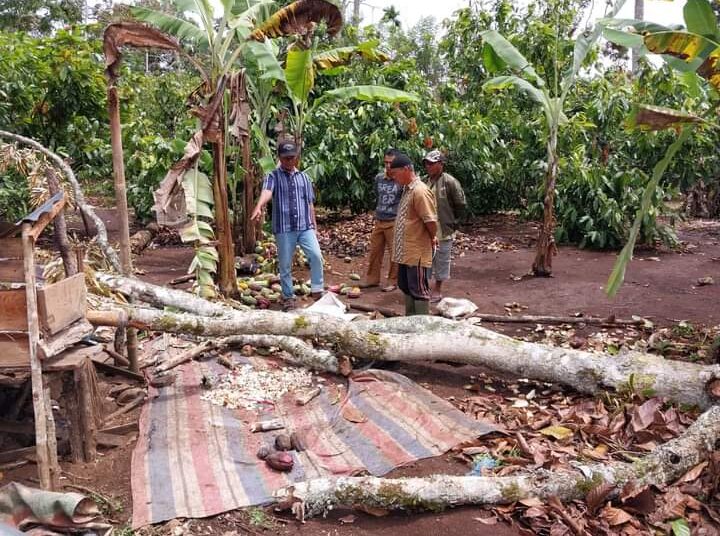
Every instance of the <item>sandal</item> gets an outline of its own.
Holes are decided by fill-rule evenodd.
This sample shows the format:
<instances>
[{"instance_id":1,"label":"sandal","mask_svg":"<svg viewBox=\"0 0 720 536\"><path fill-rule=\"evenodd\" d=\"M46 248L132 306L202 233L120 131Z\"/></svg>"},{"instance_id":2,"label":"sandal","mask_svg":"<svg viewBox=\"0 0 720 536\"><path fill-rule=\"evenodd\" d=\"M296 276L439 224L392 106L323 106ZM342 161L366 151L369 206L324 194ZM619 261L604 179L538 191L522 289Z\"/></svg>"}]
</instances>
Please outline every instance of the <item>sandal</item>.
<instances>
[{"instance_id":1,"label":"sandal","mask_svg":"<svg viewBox=\"0 0 720 536\"><path fill-rule=\"evenodd\" d=\"M397 286L393 284L391 284L381 289L382 292L391 292L397 289Z\"/></svg>"}]
</instances>

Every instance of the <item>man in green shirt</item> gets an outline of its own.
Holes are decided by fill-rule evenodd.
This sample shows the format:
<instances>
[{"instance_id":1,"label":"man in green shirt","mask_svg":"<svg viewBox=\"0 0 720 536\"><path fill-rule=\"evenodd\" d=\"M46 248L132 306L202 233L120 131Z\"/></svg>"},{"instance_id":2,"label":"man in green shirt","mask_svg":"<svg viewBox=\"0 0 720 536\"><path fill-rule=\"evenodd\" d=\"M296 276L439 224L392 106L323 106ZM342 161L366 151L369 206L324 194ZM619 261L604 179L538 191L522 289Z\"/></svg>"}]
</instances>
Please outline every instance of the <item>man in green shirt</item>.
<instances>
[{"instance_id":1,"label":"man in green shirt","mask_svg":"<svg viewBox=\"0 0 720 536\"><path fill-rule=\"evenodd\" d=\"M466 211L466 201L464 192L458 180L444 171L445 156L438 150L434 150L424 155L423 164L428 176L428 186L435 197L439 224L438 229L438 246L432 263L432 276L435 282L431 302L436 302L442 300L442 283L450 278L451 253L454 236L460 220Z\"/></svg>"}]
</instances>

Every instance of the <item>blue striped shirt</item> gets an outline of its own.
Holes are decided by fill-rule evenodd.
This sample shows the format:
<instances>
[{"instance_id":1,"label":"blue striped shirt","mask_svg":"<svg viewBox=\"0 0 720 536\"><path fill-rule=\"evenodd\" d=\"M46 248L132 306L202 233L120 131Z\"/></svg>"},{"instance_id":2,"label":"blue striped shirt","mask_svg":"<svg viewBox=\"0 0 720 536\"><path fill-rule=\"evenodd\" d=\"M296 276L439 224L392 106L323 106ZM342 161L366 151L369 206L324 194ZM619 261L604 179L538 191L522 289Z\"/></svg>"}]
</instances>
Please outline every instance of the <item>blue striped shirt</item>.
<instances>
[{"instance_id":1,"label":"blue striped shirt","mask_svg":"<svg viewBox=\"0 0 720 536\"><path fill-rule=\"evenodd\" d=\"M272 194L272 230L274 234L298 231L304 231L315 227L312 220L310 208L315 202L315 196L312 183L306 174L296 169L289 173L279 166L266 177L263 184L263 190L270 190Z\"/></svg>"}]
</instances>

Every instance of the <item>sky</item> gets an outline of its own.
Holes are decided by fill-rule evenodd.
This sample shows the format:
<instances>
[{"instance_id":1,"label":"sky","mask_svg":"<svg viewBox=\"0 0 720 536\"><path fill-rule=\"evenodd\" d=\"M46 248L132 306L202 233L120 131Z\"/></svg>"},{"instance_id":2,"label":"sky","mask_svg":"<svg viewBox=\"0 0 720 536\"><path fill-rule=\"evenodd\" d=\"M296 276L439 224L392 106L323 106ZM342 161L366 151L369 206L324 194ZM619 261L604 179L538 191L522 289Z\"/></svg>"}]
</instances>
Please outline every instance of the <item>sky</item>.
<instances>
[{"instance_id":1,"label":"sky","mask_svg":"<svg viewBox=\"0 0 720 536\"><path fill-rule=\"evenodd\" d=\"M379 21L383 14L383 8L393 5L399 12L403 28L407 29L413 25L422 17L433 16L439 21L445 18L451 17L453 12L468 5L468 0L364 0L361 9L364 24L371 24ZM645 20L655 22L666 25L671 24L683 24L682 9L686 0L645 0ZM633 18L634 0L628 0L617 17L624 18ZM595 0L594 18L602 16L605 3L604 0Z\"/></svg>"}]
</instances>

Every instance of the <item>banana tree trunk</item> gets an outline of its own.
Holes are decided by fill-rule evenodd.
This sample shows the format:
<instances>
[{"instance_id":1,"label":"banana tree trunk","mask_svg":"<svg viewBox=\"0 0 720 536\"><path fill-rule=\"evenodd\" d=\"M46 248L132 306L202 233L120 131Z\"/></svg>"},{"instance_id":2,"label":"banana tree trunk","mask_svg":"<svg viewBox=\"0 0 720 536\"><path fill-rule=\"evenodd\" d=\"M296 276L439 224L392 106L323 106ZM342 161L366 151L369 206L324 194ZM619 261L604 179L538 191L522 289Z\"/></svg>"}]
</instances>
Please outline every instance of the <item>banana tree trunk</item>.
<instances>
[{"instance_id":1,"label":"banana tree trunk","mask_svg":"<svg viewBox=\"0 0 720 536\"><path fill-rule=\"evenodd\" d=\"M242 136L242 164L245 171L243 182L243 245L244 253L252 253L258 236L258 230L255 223L251 218L256 196L255 171L251 155L251 140L249 136Z\"/></svg>"},{"instance_id":2,"label":"banana tree trunk","mask_svg":"<svg viewBox=\"0 0 720 536\"><path fill-rule=\"evenodd\" d=\"M554 208L555 189L558 171L558 159L557 147L558 125L551 125L548 143L548 164L545 181L543 221L539 232L536 255L532 268L532 272L535 276L548 277L552 275L552 257L558 253L554 235L556 224Z\"/></svg>"},{"instance_id":3,"label":"banana tree trunk","mask_svg":"<svg viewBox=\"0 0 720 536\"><path fill-rule=\"evenodd\" d=\"M227 173L225 151L225 129L219 128L219 139L213 142L213 166L214 170L213 193L218 242L217 247L219 256L218 277L218 282L221 292L227 296L235 295L237 291L234 262L234 249L232 233L232 225L230 220L228 196Z\"/></svg>"}]
</instances>

